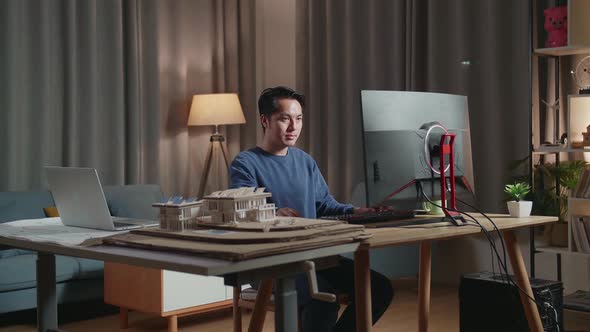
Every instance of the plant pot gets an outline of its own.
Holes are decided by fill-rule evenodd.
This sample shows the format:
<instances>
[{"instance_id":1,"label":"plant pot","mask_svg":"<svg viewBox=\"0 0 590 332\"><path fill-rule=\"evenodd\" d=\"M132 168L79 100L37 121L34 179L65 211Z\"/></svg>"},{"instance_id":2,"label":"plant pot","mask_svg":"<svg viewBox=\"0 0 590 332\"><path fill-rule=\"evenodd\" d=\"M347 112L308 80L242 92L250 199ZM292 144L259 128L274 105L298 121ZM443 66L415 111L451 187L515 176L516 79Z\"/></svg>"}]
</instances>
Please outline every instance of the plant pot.
<instances>
[{"instance_id":1,"label":"plant pot","mask_svg":"<svg viewBox=\"0 0 590 332\"><path fill-rule=\"evenodd\" d=\"M507 204L509 212L512 217L529 217L532 209L532 201L508 201Z\"/></svg>"}]
</instances>

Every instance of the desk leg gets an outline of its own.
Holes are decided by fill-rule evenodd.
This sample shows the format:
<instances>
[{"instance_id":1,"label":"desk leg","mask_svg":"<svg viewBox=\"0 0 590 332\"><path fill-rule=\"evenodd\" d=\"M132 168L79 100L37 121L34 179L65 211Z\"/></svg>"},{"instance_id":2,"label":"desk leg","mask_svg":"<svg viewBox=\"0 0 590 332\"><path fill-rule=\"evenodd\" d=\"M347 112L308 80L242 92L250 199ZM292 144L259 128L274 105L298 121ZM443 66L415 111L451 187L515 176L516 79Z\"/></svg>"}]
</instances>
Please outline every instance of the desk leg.
<instances>
[{"instance_id":1,"label":"desk leg","mask_svg":"<svg viewBox=\"0 0 590 332\"><path fill-rule=\"evenodd\" d=\"M36 267L37 289L37 332L57 331L58 322L57 321L57 309L56 286L56 276L55 255L48 253L38 252L37 256Z\"/></svg>"},{"instance_id":2,"label":"desk leg","mask_svg":"<svg viewBox=\"0 0 590 332\"><path fill-rule=\"evenodd\" d=\"M538 310L536 304L527 296L534 297L527 273L516 236L513 230L506 230L502 231L511 263L514 272L517 285L528 294L528 296L519 291L520 296L528 323L531 332L542 332L543 328Z\"/></svg>"},{"instance_id":3,"label":"desk leg","mask_svg":"<svg viewBox=\"0 0 590 332\"><path fill-rule=\"evenodd\" d=\"M295 277L293 276L281 278L276 280L275 303L275 332L297 332L298 328L298 320L297 295L295 285Z\"/></svg>"},{"instance_id":4,"label":"desk leg","mask_svg":"<svg viewBox=\"0 0 590 332\"><path fill-rule=\"evenodd\" d=\"M359 248L354 255L355 277L355 291L356 313L356 330L359 332L370 332L372 327L371 287L370 268L370 261L369 250L366 248Z\"/></svg>"},{"instance_id":5,"label":"desk leg","mask_svg":"<svg viewBox=\"0 0 590 332\"><path fill-rule=\"evenodd\" d=\"M234 286L233 289L233 331L236 332L241 332L242 330L242 314L241 309L239 306L239 302L241 294L241 286Z\"/></svg>"},{"instance_id":6,"label":"desk leg","mask_svg":"<svg viewBox=\"0 0 590 332\"><path fill-rule=\"evenodd\" d=\"M248 332L261 332L263 328L268 304L272 295L273 281L272 279L266 279L262 280L258 288L256 298L255 305L250 321L249 325Z\"/></svg>"},{"instance_id":7,"label":"desk leg","mask_svg":"<svg viewBox=\"0 0 590 332\"><path fill-rule=\"evenodd\" d=\"M128 313L129 309L122 307L120 307L119 319L120 325L120 329L127 329L129 326Z\"/></svg>"},{"instance_id":8,"label":"desk leg","mask_svg":"<svg viewBox=\"0 0 590 332\"><path fill-rule=\"evenodd\" d=\"M424 332L428 331L429 316L430 308L430 296L431 274L431 241L422 241L420 244L419 278L419 325L418 332Z\"/></svg>"}]
</instances>

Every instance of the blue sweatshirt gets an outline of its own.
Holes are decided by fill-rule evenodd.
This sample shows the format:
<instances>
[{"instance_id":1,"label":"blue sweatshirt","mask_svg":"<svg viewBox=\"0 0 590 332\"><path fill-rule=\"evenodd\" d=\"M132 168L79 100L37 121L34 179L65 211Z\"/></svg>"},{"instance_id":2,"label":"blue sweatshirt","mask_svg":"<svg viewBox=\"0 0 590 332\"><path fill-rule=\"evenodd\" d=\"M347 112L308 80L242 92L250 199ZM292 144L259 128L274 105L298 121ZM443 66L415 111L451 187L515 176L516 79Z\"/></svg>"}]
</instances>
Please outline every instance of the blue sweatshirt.
<instances>
[{"instance_id":1,"label":"blue sweatshirt","mask_svg":"<svg viewBox=\"0 0 590 332\"><path fill-rule=\"evenodd\" d=\"M278 208L290 207L296 210L305 218L315 219L322 216L352 213L354 206L337 202L329 192L327 185L314 159L306 153L297 148L289 148L286 156L279 156L271 154L258 147L239 153L230 166L231 188L248 187L265 187L267 192L273 193L268 202L274 203Z\"/></svg>"}]
</instances>

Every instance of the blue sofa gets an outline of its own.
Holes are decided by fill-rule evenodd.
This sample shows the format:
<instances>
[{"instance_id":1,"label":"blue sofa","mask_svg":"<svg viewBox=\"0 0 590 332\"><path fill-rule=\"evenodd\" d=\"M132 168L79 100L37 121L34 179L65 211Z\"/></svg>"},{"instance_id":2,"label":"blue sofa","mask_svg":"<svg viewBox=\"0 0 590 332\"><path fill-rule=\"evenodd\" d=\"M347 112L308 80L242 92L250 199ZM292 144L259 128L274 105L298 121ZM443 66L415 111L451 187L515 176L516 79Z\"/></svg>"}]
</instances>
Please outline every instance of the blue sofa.
<instances>
[{"instance_id":1,"label":"blue sofa","mask_svg":"<svg viewBox=\"0 0 590 332\"><path fill-rule=\"evenodd\" d=\"M4 247L0 247L0 314L34 308L36 307L36 253L31 251ZM57 295L58 303L68 303L103 299L103 262L73 257L56 256L56 263ZM157 210L151 207L151 203L160 201L163 195L158 185L128 185L126 186L104 186L104 190L111 215L115 216L157 220ZM55 206L50 191L30 191L28 192L0 192L0 223L16 220L46 218L43 208Z\"/></svg>"}]
</instances>

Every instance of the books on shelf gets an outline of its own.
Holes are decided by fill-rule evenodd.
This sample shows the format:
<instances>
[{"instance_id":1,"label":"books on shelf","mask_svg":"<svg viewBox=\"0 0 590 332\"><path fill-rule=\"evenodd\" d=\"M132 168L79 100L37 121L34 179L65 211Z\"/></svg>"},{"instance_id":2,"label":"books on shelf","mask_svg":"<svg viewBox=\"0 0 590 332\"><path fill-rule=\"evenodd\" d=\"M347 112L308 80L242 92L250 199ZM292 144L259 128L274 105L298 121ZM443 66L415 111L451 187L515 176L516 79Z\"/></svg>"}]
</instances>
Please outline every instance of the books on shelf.
<instances>
[{"instance_id":1,"label":"books on shelf","mask_svg":"<svg viewBox=\"0 0 590 332\"><path fill-rule=\"evenodd\" d=\"M573 242L572 250L575 251L587 253L590 253L590 216L572 216L571 221L572 242Z\"/></svg>"},{"instance_id":2,"label":"books on shelf","mask_svg":"<svg viewBox=\"0 0 590 332\"><path fill-rule=\"evenodd\" d=\"M586 167L582 172L580 179L576 187L572 193L572 196L578 198L590 198L590 169Z\"/></svg>"},{"instance_id":3,"label":"books on shelf","mask_svg":"<svg viewBox=\"0 0 590 332\"><path fill-rule=\"evenodd\" d=\"M564 308L585 311L590 312L590 291L579 290L569 295L564 296Z\"/></svg>"}]
</instances>

